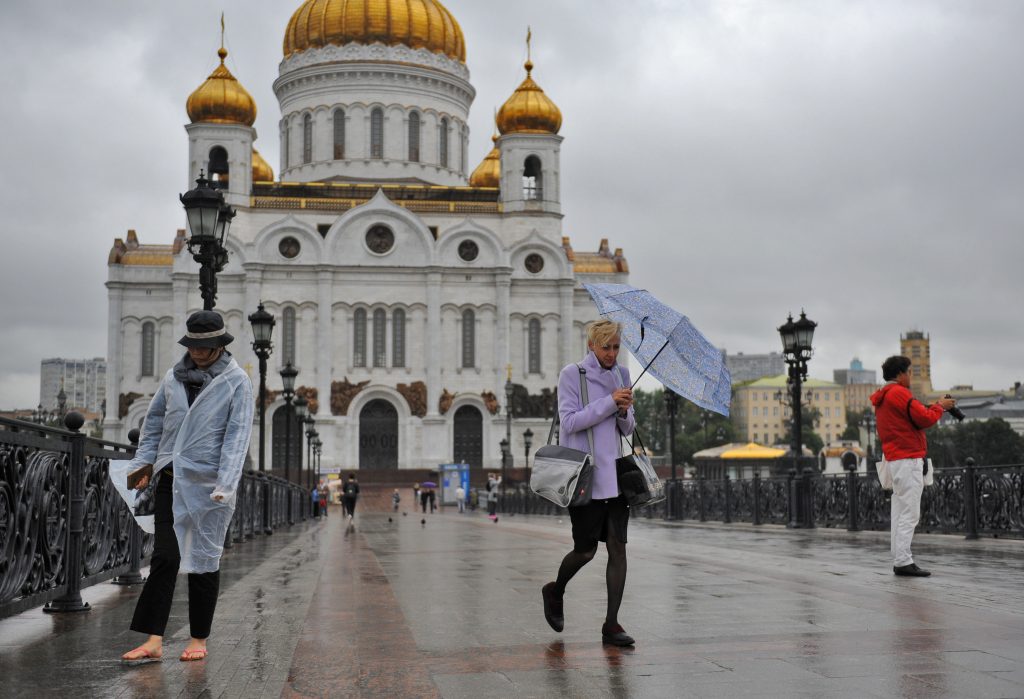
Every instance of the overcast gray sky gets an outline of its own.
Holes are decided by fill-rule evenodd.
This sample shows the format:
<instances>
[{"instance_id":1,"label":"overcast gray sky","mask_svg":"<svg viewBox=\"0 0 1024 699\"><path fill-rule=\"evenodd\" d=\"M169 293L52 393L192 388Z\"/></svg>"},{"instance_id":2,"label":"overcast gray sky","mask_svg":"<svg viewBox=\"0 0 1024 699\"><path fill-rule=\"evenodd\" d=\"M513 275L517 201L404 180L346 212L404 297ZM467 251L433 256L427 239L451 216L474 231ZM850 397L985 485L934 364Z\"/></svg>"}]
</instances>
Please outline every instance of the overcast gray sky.
<instances>
[{"instance_id":1,"label":"overcast gray sky","mask_svg":"<svg viewBox=\"0 0 1024 699\"><path fill-rule=\"evenodd\" d=\"M634 285L646 287L683 312L716 344L735 354L777 350L777 326L802 307L819 323L810 375L827 379L857 354L870 369L898 350L899 333L916 328L931 334L934 384L1003 388L1022 378L1024 259L1024 1L847 1L519 0L513 3L448 0L467 40L467 61L478 96L471 115L473 166L489 151L492 114L522 80L526 26L533 25L535 78L563 112L562 188L565 231L577 250L596 250L600 237L626 249ZM258 102L258 149L278 172L277 103L270 85L277 75L284 29L299 0L148 3L58 1L1 4L0 33L9 66L0 74L3 238L0 319L6 343L0 358L0 407L29 407L38 401L39 361L46 356L86 357L106 355L106 258L114 238L135 227L142 243L169 243L185 221L176 195L188 188L185 100L217 64L220 10L227 12L228 66Z\"/></svg>"}]
</instances>

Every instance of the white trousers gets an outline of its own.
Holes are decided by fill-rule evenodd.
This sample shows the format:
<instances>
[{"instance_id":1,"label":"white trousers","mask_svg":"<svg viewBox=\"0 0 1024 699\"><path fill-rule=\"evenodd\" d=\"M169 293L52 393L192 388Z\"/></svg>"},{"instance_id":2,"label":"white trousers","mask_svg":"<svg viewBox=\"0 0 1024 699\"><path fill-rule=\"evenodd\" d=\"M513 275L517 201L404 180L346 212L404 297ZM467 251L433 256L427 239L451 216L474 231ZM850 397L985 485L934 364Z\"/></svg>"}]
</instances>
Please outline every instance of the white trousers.
<instances>
[{"instance_id":1,"label":"white trousers","mask_svg":"<svg viewBox=\"0 0 1024 699\"><path fill-rule=\"evenodd\" d=\"M893 482L893 490L891 500L891 550L894 566L902 566L912 564L911 544L913 535L920 518L920 504L923 488L923 458L894 460L888 462Z\"/></svg>"}]
</instances>

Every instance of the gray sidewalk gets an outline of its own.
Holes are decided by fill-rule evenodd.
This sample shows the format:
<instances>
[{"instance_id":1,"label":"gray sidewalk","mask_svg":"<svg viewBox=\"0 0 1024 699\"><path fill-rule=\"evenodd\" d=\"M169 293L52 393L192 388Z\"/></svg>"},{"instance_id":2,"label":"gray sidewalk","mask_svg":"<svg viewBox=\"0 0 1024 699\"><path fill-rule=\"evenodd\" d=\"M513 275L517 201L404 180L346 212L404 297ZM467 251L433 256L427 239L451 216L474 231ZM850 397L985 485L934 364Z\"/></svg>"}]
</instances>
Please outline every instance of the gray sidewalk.
<instances>
[{"instance_id":1,"label":"gray sidewalk","mask_svg":"<svg viewBox=\"0 0 1024 699\"><path fill-rule=\"evenodd\" d=\"M695 525L633 520L630 525L629 576L620 621L637 640L636 649L603 648L599 637L605 602L603 552L570 583L566 599L566 631L557 635L544 624L539 592L571 545L567 518L504 517L496 524L479 515L440 514L399 516L389 523L387 514L360 514L351 530L335 512L329 519L238 547L224 559L224 582L207 661L181 664L176 659L187 637L187 612L180 584L163 663L124 669L116 658L140 638L126 630L138 589L103 585L85 591L95 609L83 614L50 617L37 610L0 622L0 684L4 696L92 696L593 697L1024 697L1024 542L921 536L914 547L918 563L935 571L930 579L895 578L888 562L886 533L817 530L806 532L745 525Z\"/></svg>"}]
</instances>

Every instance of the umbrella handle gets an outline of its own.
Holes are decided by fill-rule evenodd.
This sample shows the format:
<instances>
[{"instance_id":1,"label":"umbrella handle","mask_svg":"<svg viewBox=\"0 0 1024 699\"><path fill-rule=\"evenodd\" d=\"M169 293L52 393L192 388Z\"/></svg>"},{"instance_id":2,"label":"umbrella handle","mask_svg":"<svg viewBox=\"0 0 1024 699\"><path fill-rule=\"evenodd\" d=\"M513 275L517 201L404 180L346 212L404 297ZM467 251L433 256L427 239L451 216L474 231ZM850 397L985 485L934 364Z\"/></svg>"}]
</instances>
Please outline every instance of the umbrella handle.
<instances>
[{"instance_id":1,"label":"umbrella handle","mask_svg":"<svg viewBox=\"0 0 1024 699\"><path fill-rule=\"evenodd\" d=\"M666 341L656 354L651 360L644 368L640 375L639 374L630 387L631 391L636 384L642 376L646 373L649 368L661 353L665 349L669 343L667 339Z\"/></svg>"}]
</instances>

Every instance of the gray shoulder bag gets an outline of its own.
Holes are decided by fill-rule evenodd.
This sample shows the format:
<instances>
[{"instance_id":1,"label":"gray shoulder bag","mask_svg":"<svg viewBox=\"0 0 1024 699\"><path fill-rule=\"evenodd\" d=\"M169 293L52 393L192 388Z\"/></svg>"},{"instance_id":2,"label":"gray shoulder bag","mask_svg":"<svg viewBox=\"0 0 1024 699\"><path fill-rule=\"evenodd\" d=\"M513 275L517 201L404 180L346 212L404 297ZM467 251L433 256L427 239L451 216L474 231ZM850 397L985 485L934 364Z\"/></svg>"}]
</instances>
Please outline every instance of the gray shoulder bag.
<instances>
[{"instance_id":1,"label":"gray shoulder bag","mask_svg":"<svg viewBox=\"0 0 1024 699\"><path fill-rule=\"evenodd\" d=\"M594 451L594 441L592 427L587 430L590 453L551 443L559 420L559 413L557 405L546 444L536 451L529 485L535 493L561 507L574 507L590 504L592 495L594 462L592 455ZM578 364L581 393L584 408L589 402L585 377L586 371Z\"/></svg>"}]
</instances>

